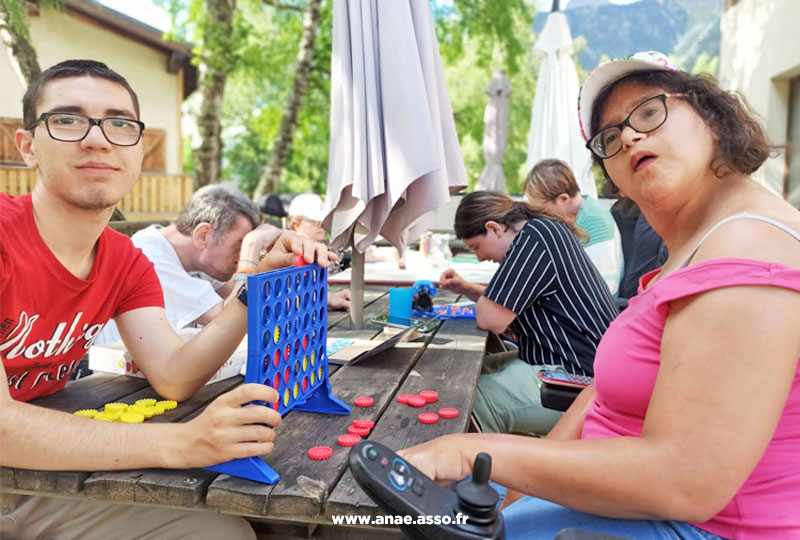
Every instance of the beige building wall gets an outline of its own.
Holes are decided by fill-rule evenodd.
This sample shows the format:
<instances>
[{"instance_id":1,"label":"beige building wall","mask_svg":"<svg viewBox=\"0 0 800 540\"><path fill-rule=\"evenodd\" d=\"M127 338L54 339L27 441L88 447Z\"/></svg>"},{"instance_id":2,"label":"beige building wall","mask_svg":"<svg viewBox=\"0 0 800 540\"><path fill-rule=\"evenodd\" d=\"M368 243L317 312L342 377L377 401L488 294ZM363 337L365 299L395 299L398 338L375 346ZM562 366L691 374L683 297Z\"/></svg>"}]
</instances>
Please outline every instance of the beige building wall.
<instances>
[{"instance_id":1,"label":"beige building wall","mask_svg":"<svg viewBox=\"0 0 800 540\"><path fill-rule=\"evenodd\" d=\"M44 69L66 59L85 58L103 62L126 78L138 95L141 109L141 119L147 127L164 129L167 133L166 150L167 173L181 173L181 112L182 94L180 74L166 72L167 54L101 26L96 21L65 11L44 8L39 15L29 17L31 37L37 52L40 66ZM14 71L6 47L0 47L0 117L22 118L22 97L26 88L20 76Z\"/></svg>"},{"instance_id":2,"label":"beige building wall","mask_svg":"<svg viewBox=\"0 0 800 540\"><path fill-rule=\"evenodd\" d=\"M790 83L791 79L800 75L800 0L726 0L726 8L721 19L721 32L722 36L719 75L720 82L723 88L742 92L764 121L769 137L774 144L786 144L789 115ZM756 178L778 194L783 194L786 158L782 151L779 156L769 159L756 174Z\"/></svg>"}]
</instances>

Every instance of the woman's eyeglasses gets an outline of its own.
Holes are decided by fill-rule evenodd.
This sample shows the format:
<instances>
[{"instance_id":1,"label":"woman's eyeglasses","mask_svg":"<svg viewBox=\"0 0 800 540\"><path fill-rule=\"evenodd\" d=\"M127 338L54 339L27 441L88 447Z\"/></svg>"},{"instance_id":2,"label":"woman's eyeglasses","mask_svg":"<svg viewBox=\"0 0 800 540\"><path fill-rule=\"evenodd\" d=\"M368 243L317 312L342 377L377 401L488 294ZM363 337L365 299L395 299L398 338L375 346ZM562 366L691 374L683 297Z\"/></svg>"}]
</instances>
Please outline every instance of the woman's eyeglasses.
<instances>
[{"instance_id":1,"label":"woman's eyeglasses","mask_svg":"<svg viewBox=\"0 0 800 540\"><path fill-rule=\"evenodd\" d=\"M617 154L622 148L622 130L627 126L640 133L647 133L655 130L665 123L668 113L666 99L672 97L682 97L686 94L661 94L648 99L636 106L623 122L603 129L589 140L586 146L592 153L602 159L607 159Z\"/></svg>"}]
</instances>

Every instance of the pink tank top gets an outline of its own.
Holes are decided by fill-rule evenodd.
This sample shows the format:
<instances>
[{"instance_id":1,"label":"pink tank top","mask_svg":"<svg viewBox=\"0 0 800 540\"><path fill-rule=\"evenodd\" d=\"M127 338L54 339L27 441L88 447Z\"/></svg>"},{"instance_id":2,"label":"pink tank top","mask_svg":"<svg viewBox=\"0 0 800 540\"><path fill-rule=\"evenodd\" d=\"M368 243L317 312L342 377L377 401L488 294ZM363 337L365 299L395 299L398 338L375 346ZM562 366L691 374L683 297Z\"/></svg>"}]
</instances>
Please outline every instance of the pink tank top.
<instances>
[{"instance_id":1,"label":"pink tank top","mask_svg":"<svg viewBox=\"0 0 800 540\"><path fill-rule=\"evenodd\" d=\"M584 439L607 438L617 436L641 436L642 428L659 367L661 338L669 310L669 303L673 300L725 287L752 285L774 286L800 292L800 269L778 264L745 259L724 258L704 261L691 266L686 266L661 279L644 291L644 286L657 274L657 270L644 275L641 280L639 294L630 300L628 308L613 321L599 344L595 359L595 383L597 392L593 405L587 413L582 433ZM719 536L736 540L777 540L800 539L800 366L799 362L784 410L771 440L759 463L728 505L710 520L697 526ZM777 223L760 216L742 215L732 219L748 218ZM799 234L778 224L783 229L800 240Z\"/></svg>"}]
</instances>

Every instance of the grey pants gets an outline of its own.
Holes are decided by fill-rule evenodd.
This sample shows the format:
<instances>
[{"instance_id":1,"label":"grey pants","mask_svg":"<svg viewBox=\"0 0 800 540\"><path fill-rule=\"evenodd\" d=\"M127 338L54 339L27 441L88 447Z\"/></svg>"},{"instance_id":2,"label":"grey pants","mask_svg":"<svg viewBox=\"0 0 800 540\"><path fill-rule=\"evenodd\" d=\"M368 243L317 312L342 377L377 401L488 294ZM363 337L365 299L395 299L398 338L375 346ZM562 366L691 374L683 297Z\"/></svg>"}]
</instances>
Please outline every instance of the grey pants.
<instances>
[{"instance_id":1,"label":"grey pants","mask_svg":"<svg viewBox=\"0 0 800 540\"><path fill-rule=\"evenodd\" d=\"M159 508L112 503L90 499L76 499L0 494L0 537L4 540L70 540L74 539L89 540L173 540L208 539L255 540L256 536L248 522L240 517L209 512Z\"/></svg>"}]
</instances>

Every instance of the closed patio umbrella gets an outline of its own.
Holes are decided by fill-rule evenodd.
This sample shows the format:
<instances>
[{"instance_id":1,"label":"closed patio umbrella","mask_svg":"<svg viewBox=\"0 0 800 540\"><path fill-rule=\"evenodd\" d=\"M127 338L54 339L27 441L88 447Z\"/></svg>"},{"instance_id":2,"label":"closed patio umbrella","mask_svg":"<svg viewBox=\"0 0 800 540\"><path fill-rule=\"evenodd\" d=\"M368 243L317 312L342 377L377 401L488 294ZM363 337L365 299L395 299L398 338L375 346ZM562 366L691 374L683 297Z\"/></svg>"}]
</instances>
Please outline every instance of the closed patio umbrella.
<instances>
[{"instance_id":1,"label":"closed patio umbrella","mask_svg":"<svg viewBox=\"0 0 800 540\"><path fill-rule=\"evenodd\" d=\"M446 87L428 0L337 0L333 6L333 40L331 86L331 118L329 163L324 226L330 234L333 247L354 246L351 314L356 325L360 325L363 283L358 283L358 265L363 280L363 253L380 234L402 251L408 243L409 228L424 216L449 200L450 195L466 186L466 175Z\"/></svg>"},{"instance_id":2,"label":"closed patio umbrella","mask_svg":"<svg viewBox=\"0 0 800 540\"><path fill-rule=\"evenodd\" d=\"M578 116L576 111L579 87L578 78L572 56L572 39L566 15L558 10L558 0L554 1L553 11L548 15L546 23L534 46L534 52L543 55L534 96L526 166L527 172L540 160L550 158L560 159L569 164L574 173L582 194L597 198L597 192L591 169L590 153L585 147L580 130Z\"/></svg>"},{"instance_id":3,"label":"closed patio umbrella","mask_svg":"<svg viewBox=\"0 0 800 540\"><path fill-rule=\"evenodd\" d=\"M495 73L485 91L489 98L484 114L483 150L486 164L474 189L506 193L505 178L503 168L503 160L508 139L509 119L509 96L512 92L509 81L504 71L500 71Z\"/></svg>"}]
</instances>

